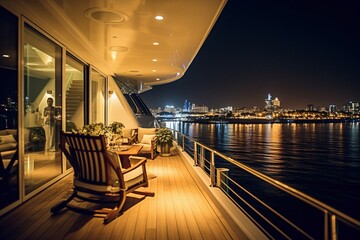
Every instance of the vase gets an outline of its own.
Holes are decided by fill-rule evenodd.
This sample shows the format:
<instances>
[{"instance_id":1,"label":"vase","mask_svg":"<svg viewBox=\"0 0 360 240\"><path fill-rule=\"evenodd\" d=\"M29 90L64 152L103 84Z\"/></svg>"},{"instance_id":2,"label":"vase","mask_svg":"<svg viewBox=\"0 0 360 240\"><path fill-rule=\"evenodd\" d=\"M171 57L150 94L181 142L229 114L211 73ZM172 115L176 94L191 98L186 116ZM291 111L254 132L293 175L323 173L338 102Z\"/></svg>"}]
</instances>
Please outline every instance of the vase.
<instances>
[{"instance_id":1,"label":"vase","mask_svg":"<svg viewBox=\"0 0 360 240\"><path fill-rule=\"evenodd\" d=\"M165 157L170 156L171 156L170 148L170 144L166 143L164 145L163 143L160 147L160 151L161 149L160 155Z\"/></svg>"}]
</instances>

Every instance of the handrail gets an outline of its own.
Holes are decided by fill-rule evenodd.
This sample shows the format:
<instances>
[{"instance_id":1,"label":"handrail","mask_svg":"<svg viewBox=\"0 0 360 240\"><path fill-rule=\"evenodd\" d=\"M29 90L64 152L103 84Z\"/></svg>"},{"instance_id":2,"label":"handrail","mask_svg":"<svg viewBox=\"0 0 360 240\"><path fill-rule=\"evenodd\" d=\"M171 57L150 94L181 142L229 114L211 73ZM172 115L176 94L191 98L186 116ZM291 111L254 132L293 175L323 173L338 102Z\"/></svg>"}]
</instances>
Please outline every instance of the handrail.
<instances>
[{"instance_id":1,"label":"handrail","mask_svg":"<svg viewBox=\"0 0 360 240\"><path fill-rule=\"evenodd\" d=\"M338 223L339 221L360 232L360 221L304 193L283 183L257 171L223 154L205 145L200 143L178 131L172 128L176 140L177 140L180 147L181 145L183 151L186 151L185 139L193 143L194 149L191 149L193 153L194 166L201 167L204 171L209 169L210 186L221 188L230 199L234 201L226 192L232 190L239 199L238 194L226 184L222 184L230 189L223 189L221 185L220 180L216 180L216 175L217 171L222 171L218 168L216 168L215 155L223 159L227 162L263 181L288 194L316 209L320 210L323 214L324 239L338 239ZM264 203L248 191L250 196L251 196L256 200L272 211L280 218L306 237L311 239L312 237L309 235L298 226L274 210L265 203ZM210 166L206 167L203 163L205 156L204 152L205 150L209 152L210 156L210 160L205 159ZM288 236L284 233L277 226L273 226L282 236L288 238ZM244 188L240 184L226 175L238 188ZM219 172L218 176L225 173ZM272 235L270 233L265 230L268 235ZM249 216L252 218L249 213L245 213ZM246 204L248 203L240 199L242 201ZM245 211L242 207L241 211ZM273 225L273 222L268 224ZM235 204L240 207L238 203Z\"/></svg>"}]
</instances>

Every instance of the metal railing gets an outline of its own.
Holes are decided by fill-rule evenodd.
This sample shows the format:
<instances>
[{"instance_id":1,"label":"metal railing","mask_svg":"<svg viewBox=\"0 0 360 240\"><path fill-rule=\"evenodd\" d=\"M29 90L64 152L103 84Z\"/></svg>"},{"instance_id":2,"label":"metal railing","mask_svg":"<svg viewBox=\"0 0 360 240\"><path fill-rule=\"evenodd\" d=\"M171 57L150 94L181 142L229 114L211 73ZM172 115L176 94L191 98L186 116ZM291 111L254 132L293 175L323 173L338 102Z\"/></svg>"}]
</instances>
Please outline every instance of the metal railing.
<instances>
[{"instance_id":1,"label":"metal railing","mask_svg":"<svg viewBox=\"0 0 360 240\"><path fill-rule=\"evenodd\" d=\"M271 239L350 239L354 239L355 236L360 237L360 221L349 216L324 203L301 192L283 183L261 173L227 156L200 143L176 130L172 130L174 134L176 143L194 160L194 166L202 168L209 177L211 186L220 188L237 206L241 210Z\"/></svg>"}]
</instances>

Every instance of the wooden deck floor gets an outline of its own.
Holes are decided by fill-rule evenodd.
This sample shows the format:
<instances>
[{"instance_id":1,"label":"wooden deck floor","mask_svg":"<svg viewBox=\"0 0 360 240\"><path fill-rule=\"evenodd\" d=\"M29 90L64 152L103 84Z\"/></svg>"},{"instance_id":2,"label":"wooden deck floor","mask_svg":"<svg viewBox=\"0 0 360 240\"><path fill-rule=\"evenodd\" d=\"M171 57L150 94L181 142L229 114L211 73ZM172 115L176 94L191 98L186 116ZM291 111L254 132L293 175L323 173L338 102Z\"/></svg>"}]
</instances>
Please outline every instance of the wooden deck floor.
<instances>
[{"instance_id":1,"label":"wooden deck floor","mask_svg":"<svg viewBox=\"0 0 360 240\"><path fill-rule=\"evenodd\" d=\"M52 216L49 209L71 192L72 176L68 176L53 185L6 215L0 218L0 239L4 240L11 239L131 239L187 239L246 239L245 234L224 216L221 209L216 208L210 197L206 193L204 184L196 179L187 164L179 156L165 157L158 157L154 160L148 160L147 169L150 175L157 175L151 179L149 188L143 190L155 191L155 197L142 198L136 195L129 195L123 209L123 214L111 223L104 225L102 218L94 218L67 210L59 215Z\"/></svg>"}]
</instances>

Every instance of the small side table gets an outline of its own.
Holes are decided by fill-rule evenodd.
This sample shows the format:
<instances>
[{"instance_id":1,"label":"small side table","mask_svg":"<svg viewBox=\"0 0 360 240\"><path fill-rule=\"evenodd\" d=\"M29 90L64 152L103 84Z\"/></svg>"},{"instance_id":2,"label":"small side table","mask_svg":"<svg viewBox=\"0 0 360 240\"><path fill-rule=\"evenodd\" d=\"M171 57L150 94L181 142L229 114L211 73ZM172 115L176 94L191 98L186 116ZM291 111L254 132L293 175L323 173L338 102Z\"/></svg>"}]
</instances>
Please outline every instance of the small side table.
<instances>
[{"instance_id":1,"label":"small side table","mask_svg":"<svg viewBox=\"0 0 360 240\"><path fill-rule=\"evenodd\" d=\"M131 155L135 155L139 154L139 153L143 147L140 145L132 145L129 149L125 150L111 150L117 153L119 155L121 162L123 168L130 168L131 166L129 158Z\"/></svg>"}]
</instances>

